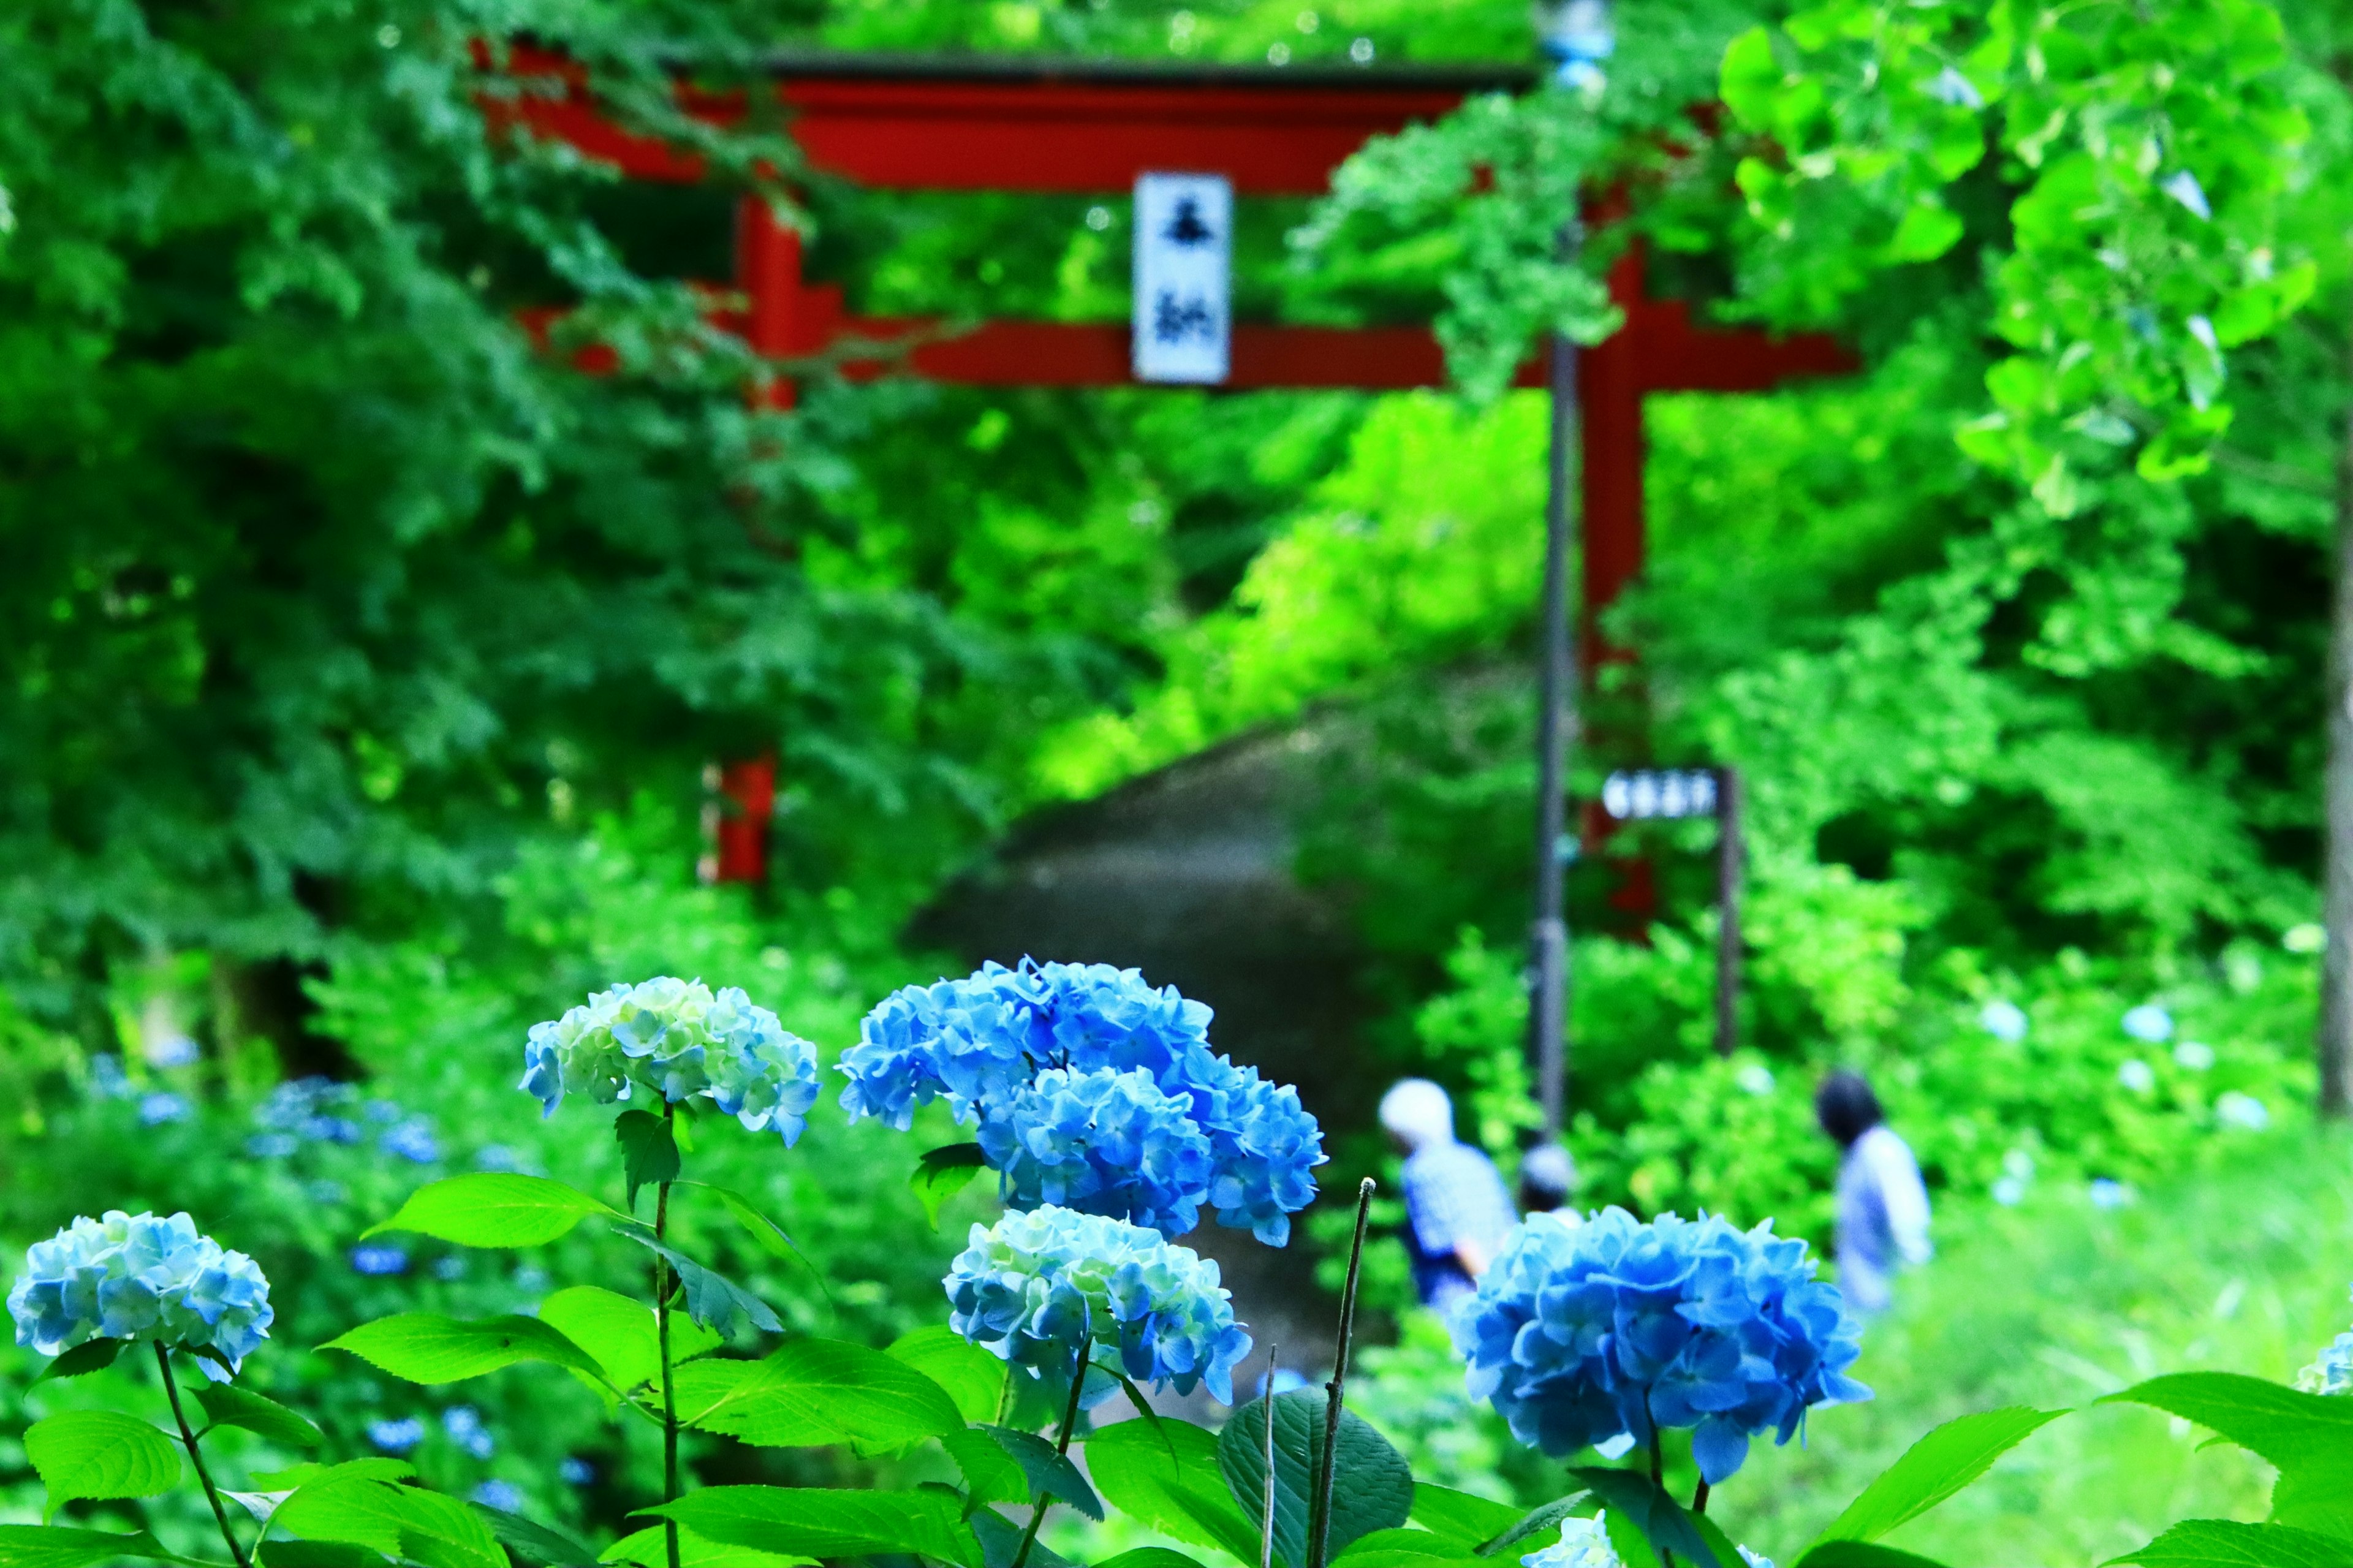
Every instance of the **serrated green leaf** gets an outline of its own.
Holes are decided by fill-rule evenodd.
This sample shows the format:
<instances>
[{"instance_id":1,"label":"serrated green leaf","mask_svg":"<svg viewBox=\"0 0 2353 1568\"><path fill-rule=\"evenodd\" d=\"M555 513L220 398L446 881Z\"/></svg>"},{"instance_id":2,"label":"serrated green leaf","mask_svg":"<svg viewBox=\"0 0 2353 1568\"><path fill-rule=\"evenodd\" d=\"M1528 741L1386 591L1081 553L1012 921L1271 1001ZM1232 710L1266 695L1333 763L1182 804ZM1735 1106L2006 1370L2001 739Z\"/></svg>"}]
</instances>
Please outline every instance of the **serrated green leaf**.
<instances>
[{"instance_id":1,"label":"serrated green leaf","mask_svg":"<svg viewBox=\"0 0 2353 1568\"><path fill-rule=\"evenodd\" d=\"M1237 1507L1219 1469L1217 1436L1189 1423L1164 1415L1156 1421L1136 1418L1097 1430L1083 1445L1087 1469L1100 1495L1113 1508L1185 1543L1223 1551L1253 1566L1259 1562L1260 1534L1256 1524Z\"/></svg>"},{"instance_id":2,"label":"serrated green leaf","mask_svg":"<svg viewBox=\"0 0 2353 1568\"><path fill-rule=\"evenodd\" d=\"M1860 1494L1822 1533L1820 1540L1874 1541L1944 1501L1983 1474L1997 1458L2063 1413L2013 1406L1970 1415L1943 1424L1922 1437Z\"/></svg>"},{"instance_id":3,"label":"serrated green leaf","mask_svg":"<svg viewBox=\"0 0 2353 1568\"><path fill-rule=\"evenodd\" d=\"M2274 1524L2194 1519L2176 1524L2144 1547L2109 1561L2114 1564L2137 1564L2144 1568L2345 1568L2353 1562L2353 1540Z\"/></svg>"},{"instance_id":4,"label":"serrated green leaf","mask_svg":"<svg viewBox=\"0 0 2353 1568\"><path fill-rule=\"evenodd\" d=\"M577 1369L601 1380L604 1373L598 1362L556 1329L538 1319L512 1315L470 1321L431 1313L406 1313L360 1325L319 1348L348 1352L395 1376L427 1385L470 1379L524 1361L540 1361Z\"/></svg>"},{"instance_id":5,"label":"serrated green leaf","mask_svg":"<svg viewBox=\"0 0 2353 1568\"><path fill-rule=\"evenodd\" d=\"M1679 1563L1703 1568L1742 1568L1736 1554L1731 1563L1723 1562L1684 1509L1641 1472L1601 1467L1571 1468L1572 1478L1593 1492L1610 1515L1611 1522L1630 1525L1657 1552L1672 1553Z\"/></svg>"},{"instance_id":6,"label":"serrated green leaf","mask_svg":"<svg viewBox=\"0 0 2353 1568\"><path fill-rule=\"evenodd\" d=\"M1159 1547L1142 1547L1119 1553L1096 1564L1094 1568L1204 1568L1196 1559L1170 1549Z\"/></svg>"},{"instance_id":7,"label":"serrated green leaf","mask_svg":"<svg viewBox=\"0 0 2353 1568\"><path fill-rule=\"evenodd\" d=\"M1809 1551L1796 1568L1945 1568L1936 1561L1880 1543L1841 1540L1825 1542Z\"/></svg>"},{"instance_id":8,"label":"serrated green leaf","mask_svg":"<svg viewBox=\"0 0 2353 1568\"><path fill-rule=\"evenodd\" d=\"M981 1547L984 1568L1010 1568L1020 1553L1020 1543L1027 1531L1025 1526L1017 1524L992 1508L981 1508L971 1511L966 1521ZM1031 1542L1028 1562L1031 1568L1078 1568L1039 1542Z\"/></svg>"},{"instance_id":9,"label":"serrated green leaf","mask_svg":"<svg viewBox=\"0 0 2353 1568\"><path fill-rule=\"evenodd\" d=\"M422 1489L353 1474L329 1474L298 1489L272 1515L272 1527L310 1541L353 1542L388 1556L438 1568L508 1568L506 1554L486 1521L466 1503Z\"/></svg>"},{"instance_id":10,"label":"serrated green leaf","mask_svg":"<svg viewBox=\"0 0 2353 1568\"><path fill-rule=\"evenodd\" d=\"M979 1424L996 1420L1009 1371L1009 1363L944 1325L932 1325L903 1335L883 1352L930 1377L948 1393L966 1422Z\"/></svg>"},{"instance_id":11,"label":"serrated green leaf","mask_svg":"<svg viewBox=\"0 0 2353 1568\"><path fill-rule=\"evenodd\" d=\"M786 1555L804 1555L820 1559L892 1552L911 1552L972 1568L983 1568L978 1541L962 1519L955 1497L938 1492L724 1486L706 1489L640 1513L665 1516L714 1542Z\"/></svg>"},{"instance_id":12,"label":"serrated green leaf","mask_svg":"<svg viewBox=\"0 0 2353 1568\"><path fill-rule=\"evenodd\" d=\"M197 1387L194 1395L215 1425L240 1427L288 1447L305 1448L319 1447L325 1439L320 1429L306 1418L275 1401L234 1384L207 1383Z\"/></svg>"},{"instance_id":13,"label":"serrated green leaf","mask_svg":"<svg viewBox=\"0 0 2353 1568\"><path fill-rule=\"evenodd\" d=\"M978 1142L965 1142L933 1149L923 1153L908 1184L923 1203L929 1224L936 1229L944 1205L971 1182L986 1165L986 1158Z\"/></svg>"},{"instance_id":14,"label":"serrated green leaf","mask_svg":"<svg viewBox=\"0 0 2353 1568\"><path fill-rule=\"evenodd\" d=\"M395 1568L393 1558L354 1542L279 1538L266 1540L257 1544L255 1556L261 1568Z\"/></svg>"},{"instance_id":15,"label":"serrated green leaf","mask_svg":"<svg viewBox=\"0 0 2353 1568\"><path fill-rule=\"evenodd\" d=\"M984 1427L973 1426L943 1435L937 1439L957 1465L965 1479L966 1496L974 1504L1029 1502L1031 1496L1029 1480L1020 1467Z\"/></svg>"},{"instance_id":16,"label":"serrated green leaf","mask_svg":"<svg viewBox=\"0 0 2353 1568\"><path fill-rule=\"evenodd\" d=\"M712 1542L683 1527L680 1528L681 1568L805 1568L817 1561L810 1557L780 1554ZM667 1568L668 1559L665 1528L659 1524L617 1540L597 1560L607 1563L637 1563L641 1568Z\"/></svg>"},{"instance_id":17,"label":"serrated green leaf","mask_svg":"<svg viewBox=\"0 0 2353 1568\"><path fill-rule=\"evenodd\" d=\"M552 1568L582 1568L597 1561L596 1552L569 1534L519 1515L476 1501L469 1504L499 1541L524 1561Z\"/></svg>"},{"instance_id":18,"label":"serrated green leaf","mask_svg":"<svg viewBox=\"0 0 2353 1568\"><path fill-rule=\"evenodd\" d=\"M0 1568L88 1568L130 1557L178 1563L187 1561L171 1553L144 1531L126 1534L62 1526L0 1524Z\"/></svg>"},{"instance_id":19,"label":"serrated green leaf","mask_svg":"<svg viewBox=\"0 0 2353 1568\"><path fill-rule=\"evenodd\" d=\"M1407 1462L1367 1422L1344 1409L1336 1445L1326 1549L1335 1555L1363 1535L1405 1524L1411 1510L1414 1485ZM1303 1390L1275 1396L1275 1555L1294 1566L1305 1561L1310 1502L1327 1410L1324 1395ZM1264 1444L1265 1401L1255 1400L1233 1411L1219 1439L1219 1464L1234 1500L1247 1516L1253 1500L1262 1500L1266 1476Z\"/></svg>"},{"instance_id":20,"label":"serrated green leaf","mask_svg":"<svg viewBox=\"0 0 2353 1568\"><path fill-rule=\"evenodd\" d=\"M26 1430L24 1439L26 1454L47 1490L45 1521L68 1500L151 1497L167 1491L181 1479L180 1452L170 1438L150 1424L111 1410L76 1410L50 1415Z\"/></svg>"},{"instance_id":21,"label":"serrated green leaf","mask_svg":"<svg viewBox=\"0 0 2353 1568\"><path fill-rule=\"evenodd\" d=\"M983 1428L1020 1468L1028 1482L1031 1498L1050 1497L1100 1523L1103 1518L1103 1504L1073 1463L1052 1444L1035 1434L1001 1426L990 1426Z\"/></svg>"},{"instance_id":22,"label":"serrated green leaf","mask_svg":"<svg viewBox=\"0 0 2353 1568\"><path fill-rule=\"evenodd\" d=\"M2304 1393L2260 1379L2227 1373L2185 1373L2158 1377L2107 1396L2100 1403L2132 1403L2151 1405L2205 1426L2270 1462L2280 1471L2273 1491L2272 1522L2353 1539L2353 1468L2343 1457L2353 1450L2353 1401Z\"/></svg>"},{"instance_id":23,"label":"serrated green leaf","mask_svg":"<svg viewBox=\"0 0 2353 1568\"><path fill-rule=\"evenodd\" d=\"M1490 1540L1481 1542L1476 1549L1478 1555L1510 1557L1515 1555L1512 1549L1534 1537L1556 1531L1560 1522L1590 1499L1590 1491L1582 1489L1526 1511Z\"/></svg>"},{"instance_id":24,"label":"serrated green leaf","mask_svg":"<svg viewBox=\"0 0 2353 1568\"><path fill-rule=\"evenodd\" d=\"M111 1339L94 1339L63 1352L32 1381L37 1384L56 1379L68 1379L87 1374L111 1365L130 1341Z\"/></svg>"},{"instance_id":25,"label":"serrated green leaf","mask_svg":"<svg viewBox=\"0 0 2353 1568\"><path fill-rule=\"evenodd\" d=\"M628 1218L621 1212L560 1182L507 1172L464 1174L431 1184L412 1194L395 1215L363 1233L365 1237L390 1231L408 1231L472 1247L498 1248L536 1246L559 1238L588 1217Z\"/></svg>"},{"instance_id":26,"label":"serrated green leaf","mask_svg":"<svg viewBox=\"0 0 2353 1568\"><path fill-rule=\"evenodd\" d=\"M677 1275L684 1292L687 1315L723 1337L732 1334L739 1319L757 1329L772 1332L782 1331L782 1321L766 1304L731 1279L635 1228L623 1233L665 1259Z\"/></svg>"},{"instance_id":27,"label":"serrated green leaf","mask_svg":"<svg viewBox=\"0 0 2353 1568\"><path fill-rule=\"evenodd\" d=\"M624 1151L625 1185L628 1205L633 1210L638 1194L644 1185L673 1183L681 1173L681 1164L678 1144L665 1118L634 1108L621 1111L615 1121L615 1138Z\"/></svg>"},{"instance_id":28,"label":"serrated green leaf","mask_svg":"<svg viewBox=\"0 0 2353 1568\"><path fill-rule=\"evenodd\" d=\"M1417 1481L1409 1519L1456 1545L1474 1549L1507 1531L1522 1518L1525 1511L1513 1505L1499 1502L1464 1491Z\"/></svg>"},{"instance_id":29,"label":"serrated green leaf","mask_svg":"<svg viewBox=\"0 0 2353 1568\"><path fill-rule=\"evenodd\" d=\"M559 1290L541 1302L536 1317L594 1357L614 1386L627 1392L659 1377L660 1358L657 1318L650 1305L601 1288L584 1286ZM670 1328L673 1364L682 1363L722 1345L720 1337L689 1319L674 1318Z\"/></svg>"},{"instance_id":30,"label":"serrated green leaf","mask_svg":"<svg viewBox=\"0 0 2353 1568\"><path fill-rule=\"evenodd\" d=\"M758 1446L792 1447L849 1442L871 1450L897 1448L962 1429L965 1424L953 1399L936 1383L900 1360L861 1346L827 1340L792 1341L750 1368L718 1398L698 1407L692 1425Z\"/></svg>"}]
</instances>

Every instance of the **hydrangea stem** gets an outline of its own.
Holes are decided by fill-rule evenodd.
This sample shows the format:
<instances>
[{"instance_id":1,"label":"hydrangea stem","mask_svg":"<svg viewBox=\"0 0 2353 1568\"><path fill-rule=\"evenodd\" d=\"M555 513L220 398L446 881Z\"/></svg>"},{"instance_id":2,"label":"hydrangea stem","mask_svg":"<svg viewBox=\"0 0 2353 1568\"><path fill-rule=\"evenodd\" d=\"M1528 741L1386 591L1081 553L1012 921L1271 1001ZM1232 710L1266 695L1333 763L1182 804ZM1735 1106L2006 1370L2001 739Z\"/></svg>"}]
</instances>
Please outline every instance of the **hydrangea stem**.
<instances>
[{"instance_id":1,"label":"hydrangea stem","mask_svg":"<svg viewBox=\"0 0 2353 1568\"><path fill-rule=\"evenodd\" d=\"M161 1378L186 1450L208 1500L221 1532L238 1568L248 1568L248 1558L231 1528L222 1500L203 1458L198 1439L186 1419L166 1347L160 1342L153 1342Z\"/></svg>"},{"instance_id":2,"label":"hydrangea stem","mask_svg":"<svg viewBox=\"0 0 2353 1568\"><path fill-rule=\"evenodd\" d=\"M1706 1479L1703 1476L1695 1485L1692 1510L1695 1514L1704 1514L1711 1493L1711 1488Z\"/></svg>"},{"instance_id":3,"label":"hydrangea stem","mask_svg":"<svg viewBox=\"0 0 2353 1568\"><path fill-rule=\"evenodd\" d=\"M1650 1421L1650 1473L1654 1488L1663 1493L1663 1458L1662 1435L1654 1418ZM1662 1546L1658 1553L1662 1568L1674 1568L1674 1559L1672 1553ZM1645 1412L1648 1415L1648 1398L1645 1394Z\"/></svg>"},{"instance_id":4,"label":"hydrangea stem","mask_svg":"<svg viewBox=\"0 0 2353 1568\"><path fill-rule=\"evenodd\" d=\"M1091 1331L1082 1336L1074 1361L1070 1394L1057 1438L1056 1450L1058 1455L1066 1456L1074 1431L1092 1348L1092 1336ZM1039 1495L1010 1568L1025 1568L1046 1512L1055 1500L1050 1491Z\"/></svg>"},{"instance_id":5,"label":"hydrangea stem","mask_svg":"<svg viewBox=\"0 0 2353 1568\"><path fill-rule=\"evenodd\" d=\"M1353 1336L1353 1327L1370 1204L1377 1184L1368 1176L1360 1183L1356 1217L1336 1340L1334 1375L1330 1384L1325 1424L1321 1447L1315 1489L1311 1502L1306 1568L1323 1568L1327 1559L1331 1499L1335 1479L1337 1436L1345 1408L1345 1384Z\"/></svg>"},{"instance_id":6,"label":"hydrangea stem","mask_svg":"<svg viewBox=\"0 0 2353 1568\"><path fill-rule=\"evenodd\" d=\"M1274 1529L1277 1492L1275 1465L1275 1375L1280 1347L1271 1343L1268 1355L1265 1390L1262 1394L1265 1480L1262 1501L1261 1568L1272 1568Z\"/></svg>"},{"instance_id":7,"label":"hydrangea stem","mask_svg":"<svg viewBox=\"0 0 2353 1568\"><path fill-rule=\"evenodd\" d=\"M657 1252L654 1264L657 1326L663 1402L664 1458L664 1503L675 1502L680 1495L679 1426L676 1411L670 1335L670 1283L668 1259ZM666 1241L667 1214L672 1183L666 1181L658 1184L654 1232L657 1242ZM681 1568L680 1528L675 1521L665 1518L664 1528L668 1568ZM664 1103L665 1132L669 1132L675 1115L675 1104Z\"/></svg>"}]
</instances>

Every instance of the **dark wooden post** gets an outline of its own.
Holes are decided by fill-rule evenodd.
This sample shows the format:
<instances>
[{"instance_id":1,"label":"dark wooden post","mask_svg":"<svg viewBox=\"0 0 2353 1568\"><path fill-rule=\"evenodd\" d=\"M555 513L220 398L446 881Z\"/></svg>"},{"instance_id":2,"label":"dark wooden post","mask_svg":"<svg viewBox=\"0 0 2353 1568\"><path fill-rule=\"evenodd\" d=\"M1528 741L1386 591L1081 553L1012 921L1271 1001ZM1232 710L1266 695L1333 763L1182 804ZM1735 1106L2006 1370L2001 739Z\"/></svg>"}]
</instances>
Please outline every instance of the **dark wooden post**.
<instances>
[{"instance_id":1,"label":"dark wooden post","mask_svg":"<svg viewBox=\"0 0 2353 1568\"><path fill-rule=\"evenodd\" d=\"M1745 847L1743 841L1741 781L1737 768L1727 766L1716 768L1716 812L1719 823L1718 875L1719 932L1717 949L1715 1000L1716 1013L1715 1048L1719 1055L1729 1056L1737 1047L1741 946L1741 903Z\"/></svg>"}]
</instances>

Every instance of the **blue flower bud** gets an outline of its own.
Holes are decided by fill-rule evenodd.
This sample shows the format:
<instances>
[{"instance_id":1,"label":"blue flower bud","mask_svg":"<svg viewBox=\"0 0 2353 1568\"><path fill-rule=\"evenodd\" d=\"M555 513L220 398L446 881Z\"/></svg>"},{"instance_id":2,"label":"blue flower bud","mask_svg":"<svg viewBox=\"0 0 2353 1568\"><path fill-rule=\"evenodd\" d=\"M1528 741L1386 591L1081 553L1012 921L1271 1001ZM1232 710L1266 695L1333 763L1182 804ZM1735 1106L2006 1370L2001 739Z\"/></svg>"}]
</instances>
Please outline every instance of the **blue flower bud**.
<instances>
[{"instance_id":1,"label":"blue flower bud","mask_svg":"<svg viewBox=\"0 0 2353 1568\"><path fill-rule=\"evenodd\" d=\"M1116 1352L1126 1375L1189 1393L1198 1384L1222 1403L1232 1404L1231 1370L1248 1355L1252 1341L1234 1321L1229 1291L1220 1288L1218 1266L1146 1229L1110 1218L1049 1206L1007 1215L993 1227L973 1226L967 1245L943 1282L952 1305L951 1328L1034 1375L1061 1384L1070 1377L1081 1339Z\"/></svg>"},{"instance_id":2,"label":"blue flower bud","mask_svg":"<svg viewBox=\"0 0 2353 1568\"><path fill-rule=\"evenodd\" d=\"M754 1005L739 987L713 992L701 982L659 977L592 994L587 1003L530 1029L521 1089L539 1098L551 1116L567 1092L586 1092L601 1104L630 1100L638 1090L674 1103L703 1096L750 1131L776 1131L788 1147L797 1141L819 1090L815 1047L786 1030L773 1012Z\"/></svg>"},{"instance_id":3,"label":"blue flower bud","mask_svg":"<svg viewBox=\"0 0 2353 1568\"><path fill-rule=\"evenodd\" d=\"M16 1342L52 1356L94 1338L145 1339L190 1351L211 1351L233 1371L260 1343L273 1318L265 1278L250 1258L199 1235L186 1213L164 1218L110 1210L101 1220L79 1217L56 1236L27 1249L26 1271L16 1278L6 1303L17 1325ZM218 1381L228 1376L211 1358L198 1357L199 1366Z\"/></svg>"},{"instance_id":4,"label":"blue flower bud","mask_svg":"<svg viewBox=\"0 0 2353 1568\"><path fill-rule=\"evenodd\" d=\"M1520 1440L1556 1457L1619 1437L1648 1442L1656 1427L1694 1429L1694 1457L1711 1485L1739 1469L1752 1436L1769 1431L1786 1444L1812 1405L1869 1398L1869 1390L1845 1374L1859 1351L1859 1329L1834 1287L1819 1281L1804 1242L1773 1237L1769 1221L1746 1233L1712 1215L1694 1223L1668 1214L1643 1224L1614 1206L1578 1226L1539 1214L1518 1227L1451 1325L1473 1397L1489 1398Z\"/></svg>"}]
</instances>

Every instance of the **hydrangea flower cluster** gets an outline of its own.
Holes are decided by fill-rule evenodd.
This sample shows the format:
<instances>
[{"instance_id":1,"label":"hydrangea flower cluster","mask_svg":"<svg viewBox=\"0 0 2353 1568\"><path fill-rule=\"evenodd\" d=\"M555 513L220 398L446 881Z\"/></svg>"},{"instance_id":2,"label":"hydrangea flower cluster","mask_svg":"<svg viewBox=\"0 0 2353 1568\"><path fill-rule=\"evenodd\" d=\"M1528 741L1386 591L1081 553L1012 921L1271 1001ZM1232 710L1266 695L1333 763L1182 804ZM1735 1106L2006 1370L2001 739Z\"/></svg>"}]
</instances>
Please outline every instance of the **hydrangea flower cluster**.
<instances>
[{"instance_id":1,"label":"hydrangea flower cluster","mask_svg":"<svg viewBox=\"0 0 2353 1568\"><path fill-rule=\"evenodd\" d=\"M976 1225L943 1283L952 1305L951 1328L1038 1377L1067 1378L1082 1336L1118 1351L1123 1368L1132 1380L1174 1384L1180 1394L1202 1384L1221 1403L1233 1403L1232 1369L1247 1356L1253 1342L1234 1321L1229 1293L1220 1287L1218 1265L1144 1228L1105 1216L1048 1206L1005 1215L993 1228Z\"/></svg>"},{"instance_id":2,"label":"hydrangea flower cluster","mask_svg":"<svg viewBox=\"0 0 2353 1568\"><path fill-rule=\"evenodd\" d=\"M2315 1363L2301 1371L2296 1385L2304 1391L2331 1395L2353 1394L2353 1330L2338 1335L2320 1352Z\"/></svg>"},{"instance_id":3,"label":"hydrangea flower cluster","mask_svg":"<svg viewBox=\"0 0 2353 1568\"><path fill-rule=\"evenodd\" d=\"M1138 972L1103 965L1024 962L1014 970L991 963L965 979L905 988L884 999L862 1022L860 1043L844 1054L839 1068L849 1079L840 1101L852 1119L871 1114L903 1131L918 1106L944 1098L960 1122L979 1124L978 1139L1009 1206L1053 1203L1149 1226L1175 1237L1196 1226L1200 1206L1213 1207L1221 1225L1250 1228L1262 1242L1285 1245L1292 1215L1314 1200L1313 1167L1324 1162L1320 1129L1291 1087L1274 1085L1208 1046L1208 1007L1145 982Z\"/></svg>"},{"instance_id":4,"label":"hydrangea flower cluster","mask_svg":"<svg viewBox=\"0 0 2353 1568\"><path fill-rule=\"evenodd\" d=\"M1868 1399L1871 1391L1845 1374L1859 1351L1859 1329L1835 1288L1816 1279L1804 1242L1773 1237L1769 1221L1744 1233L1715 1215L1691 1222L1668 1214L1645 1223L1613 1206L1575 1227L1541 1214L1522 1224L1451 1324L1473 1397L1489 1398L1520 1440L1556 1456L1621 1437L1647 1444L1656 1428L1694 1428L1694 1455L1710 1484L1724 1480L1745 1462L1751 1436L1767 1431L1786 1444L1813 1405Z\"/></svg>"},{"instance_id":5,"label":"hydrangea flower cluster","mask_svg":"<svg viewBox=\"0 0 2353 1568\"><path fill-rule=\"evenodd\" d=\"M209 1377L224 1382L265 1337L274 1317L266 1279L251 1258L200 1235L185 1212L167 1218L110 1210L101 1220L80 1216L49 1240L33 1245L6 1300L19 1343L51 1357L95 1338L145 1339L193 1351Z\"/></svg>"},{"instance_id":6,"label":"hydrangea flower cluster","mask_svg":"<svg viewBox=\"0 0 2353 1568\"><path fill-rule=\"evenodd\" d=\"M816 1049L809 1042L784 1029L775 1013L754 1005L740 987L712 992L704 984L664 976L597 993L554 1021L534 1025L526 1041L526 1070L520 1088L540 1098L551 1116L567 1091L585 1092L602 1104L630 1100L638 1089L674 1103L702 1096L753 1131L776 1130L788 1147L797 1140L819 1090Z\"/></svg>"}]
</instances>

